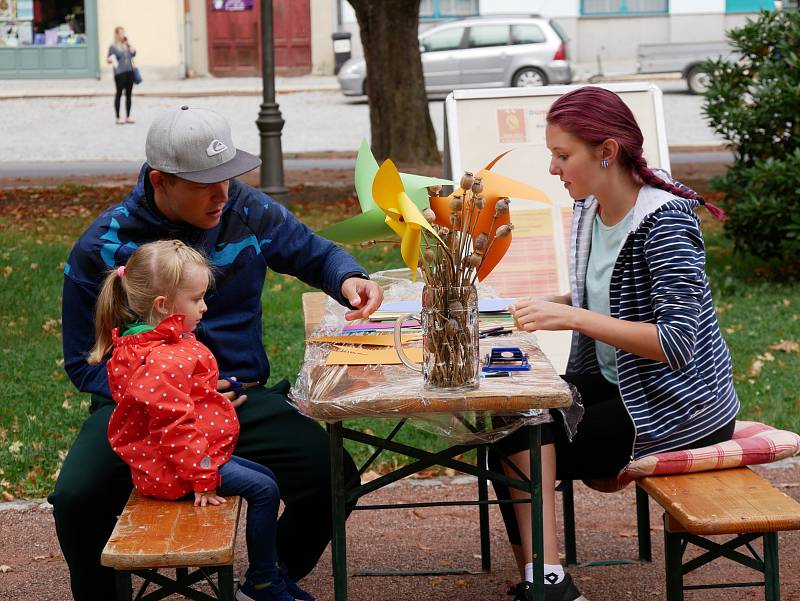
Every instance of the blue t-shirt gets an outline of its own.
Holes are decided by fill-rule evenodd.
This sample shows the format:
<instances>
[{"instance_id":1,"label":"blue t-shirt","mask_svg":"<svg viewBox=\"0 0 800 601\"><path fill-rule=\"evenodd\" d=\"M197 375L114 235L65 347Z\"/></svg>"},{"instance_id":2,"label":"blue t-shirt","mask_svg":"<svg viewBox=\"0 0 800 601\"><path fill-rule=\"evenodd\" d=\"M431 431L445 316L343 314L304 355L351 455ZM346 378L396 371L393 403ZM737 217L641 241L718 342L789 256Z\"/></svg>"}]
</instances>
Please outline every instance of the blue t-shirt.
<instances>
[{"instance_id":1,"label":"blue t-shirt","mask_svg":"<svg viewBox=\"0 0 800 601\"><path fill-rule=\"evenodd\" d=\"M593 222L591 246L588 262L586 278L586 291L588 308L594 312L610 315L610 308L609 285L614 266L620 250L627 237L633 212L632 208L617 224L610 226L604 224L598 211ZM595 340L595 346L597 358L601 373L611 383L618 384L618 379L616 359L616 348L600 341Z\"/></svg>"}]
</instances>

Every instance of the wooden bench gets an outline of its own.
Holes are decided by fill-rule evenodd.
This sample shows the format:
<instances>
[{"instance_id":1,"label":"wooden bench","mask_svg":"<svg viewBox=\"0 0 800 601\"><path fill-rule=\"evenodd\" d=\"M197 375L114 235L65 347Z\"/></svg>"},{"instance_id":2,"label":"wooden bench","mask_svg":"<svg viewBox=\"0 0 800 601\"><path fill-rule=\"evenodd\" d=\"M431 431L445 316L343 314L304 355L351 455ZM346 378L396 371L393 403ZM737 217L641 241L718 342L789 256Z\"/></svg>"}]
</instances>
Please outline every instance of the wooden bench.
<instances>
[{"instance_id":1,"label":"wooden bench","mask_svg":"<svg viewBox=\"0 0 800 601\"><path fill-rule=\"evenodd\" d=\"M102 553L101 564L116 569L117 601L132 601L132 573L145 580L137 594L136 600L161 599L174 592L192 599L204 601L214 600L233 601L233 570L234 546L241 503L240 497L227 497L227 503L218 506L194 507L192 501L165 501L141 496L134 490ZM199 581L207 581L216 596L212 596L191 587ZM175 568L175 580L157 571L164 568ZM150 582L158 587L155 591L145 594ZM213 574L217 574L217 584L212 581ZM198 568L190 572L188 568Z\"/></svg>"},{"instance_id":2,"label":"wooden bench","mask_svg":"<svg viewBox=\"0 0 800 601\"><path fill-rule=\"evenodd\" d=\"M663 476L650 476L638 480L638 485L664 509L664 531L667 601L683 601L684 590L749 586L764 586L766 601L779 601L780 595L778 542L777 532L800 529L800 503L776 489L766 480L747 467ZM719 557L725 557L764 574L764 582L730 583L683 586L683 576ZM705 549L705 553L684 563L683 555L688 542ZM723 544L710 540L706 536L726 534L737 535ZM763 538L763 558L749 543L758 538ZM736 550L744 545L750 551L749 555Z\"/></svg>"}]
</instances>

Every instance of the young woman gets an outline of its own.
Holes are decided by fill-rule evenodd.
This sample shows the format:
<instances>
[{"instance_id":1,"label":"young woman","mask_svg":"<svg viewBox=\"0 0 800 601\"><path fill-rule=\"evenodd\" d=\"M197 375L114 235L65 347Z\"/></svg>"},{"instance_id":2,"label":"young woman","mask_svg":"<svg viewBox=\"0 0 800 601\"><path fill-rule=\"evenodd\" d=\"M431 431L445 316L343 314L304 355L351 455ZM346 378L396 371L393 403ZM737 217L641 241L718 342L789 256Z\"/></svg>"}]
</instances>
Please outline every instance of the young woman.
<instances>
[{"instance_id":1,"label":"young woman","mask_svg":"<svg viewBox=\"0 0 800 601\"><path fill-rule=\"evenodd\" d=\"M276 546L276 524L281 496L273 473L263 465L232 455L239 433L239 422L233 404L217 390L219 371L213 354L192 334L206 311L204 298L212 277L211 269L203 255L178 240L145 243L132 254L127 264L110 272L102 285L96 308L96 343L88 362L97 364L113 349L107 368L109 383L116 406L109 421L108 436L112 448L131 468L133 483L142 494L165 499L193 498L195 507L225 503L224 495L242 495L247 501L246 534L249 564L245 580L236 594L237 601L290 601L314 598L300 589L279 567Z\"/></svg>"},{"instance_id":2,"label":"young woman","mask_svg":"<svg viewBox=\"0 0 800 601\"><path fill-rule=\"evenodd\" d=\"M554 422L543 433L543 465L545 569L545 596L547 601L585 600L559 563L555 523L554 480L615 477L633 459L663 451L700 447L730 439L740 404L733 386L731 361L715 315L705 267L704 243L695 209L702 204L718 218L724 214L689 189L676 184L664 173L651 171L643 156L643 136L630 110L615 93L596 87L583 87L558 98L547 114L546 143L552 155L549 173L560 178L575 203L570 250L571 293L559 298L520 300L510 309L518 327L526 331L573 329L573 341L565 379L574 386L586 411L572 440L568 440L561 416L554 411ZM529 598L533 586L530 512L523 504L504 510L504 519L524 580L508 593L521 601ZM497 443L498 448L529 474L526 432L519 431ZM509 498L509 491L501 486L497 496ZM491 461L497 467L502 463L496 455ZM522 492L512 491L510 497L523 497Z\"/></svg>"},{"instance_id":3,"label":"young woman","mask_svg":"<svg viewBox=\"0 0 800 601\"><path fill-rule=\"evenodd\" d=\"M137 52L130 44L123 27L119 26L114 29L114 40L108 49L107 58L107 63L111 64L113 68L116 90L114 105L117 124L135 123L131 116L132 96L132 91L134 83L134 67L132 61ZM121 119L120 112L121 97L124 90L126 102L126 119Z\"/></svg>"}]
</instances>

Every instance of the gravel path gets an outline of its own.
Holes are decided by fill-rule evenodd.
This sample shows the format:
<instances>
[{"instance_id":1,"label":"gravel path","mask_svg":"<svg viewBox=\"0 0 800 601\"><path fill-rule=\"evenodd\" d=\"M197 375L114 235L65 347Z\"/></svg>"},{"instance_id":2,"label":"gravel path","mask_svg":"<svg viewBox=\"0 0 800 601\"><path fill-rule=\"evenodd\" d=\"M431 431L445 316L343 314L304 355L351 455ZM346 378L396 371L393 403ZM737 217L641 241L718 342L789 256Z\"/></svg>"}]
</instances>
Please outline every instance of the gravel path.
<instances>
[{"instance_id":1,"label":"gravel path","mask_svg":"<svg viewBox=\"0 0 800 601\"><path fill-rule=\"evenodd\" d=\"M484 601L505 599L506 588L517 580L510 549L505 545L498 508L491 508L492 573L480 573L480 554L476 508L448 507L384 511L355 512L348 522L348 551L350 575L350 600L355 601ZM0 504L0 565L10 566L8 571L0 571L0 601L66 601L70 600L66 568L55 538L51 512L37 503ZM579 561L636 556L635 501L632 487L615 494L602 494L578 485L576 495ZM653 538L653 564L573 568L572 573L585 596L592 601L643 601L664 599L663 551L660 513L651 501L651 527ZM435 480L404 480L369 497L369 502L419 501L475 498L475 481L464 477ZM783 601L800 601L800 532L780 533L782 597ZM757 470L794 498L800 498L800 462L793 460ZM754 579L751 572L724 559L689 576L691 583ZM352 572L365 569L464 568L472 572L455 576L395 577L355 577ZM327 551L315 570L302 584L321 601L331 601L330 555ZM687 594L688 601L731 601L763 599L763 589L730 589L714 591L694 591ZM243 532L239 532L235 573L242 574L246 555Z\"/></svg>"}]
</instances>

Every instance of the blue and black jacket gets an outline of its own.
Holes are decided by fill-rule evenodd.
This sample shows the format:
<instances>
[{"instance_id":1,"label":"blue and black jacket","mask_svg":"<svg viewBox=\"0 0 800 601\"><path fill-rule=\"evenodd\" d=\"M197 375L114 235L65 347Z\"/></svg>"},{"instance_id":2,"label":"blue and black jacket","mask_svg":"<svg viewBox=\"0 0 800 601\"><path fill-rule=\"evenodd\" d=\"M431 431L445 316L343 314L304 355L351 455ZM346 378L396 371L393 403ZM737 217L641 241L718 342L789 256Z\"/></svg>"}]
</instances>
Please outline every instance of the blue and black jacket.
<instances>
[{"instance_id":1,"label":"blue and black jacket","mask_svg":"<svg viewBox=\"0 0 800 601\"><path fill-rule=\"evenodd\" d=\"M207 230L169 221L155 206L152 187L147 177L149 167L144 164L134 189L121 203L107 210L92 223L75 244L65 267L62 314L65 368L72 382L81 391L110 397L105 364L89 365L86 359L94 343L94 309L101 284L109 270L125 263L139 245L161 239L178 239L209 256L215 272L215 285L206 296L207 312L195 332L198 339L211 349L218 361L221 378L235 376L242 382L266 382L270 374L269 362L262 344L262 292L267 269L295 276L310 285L319 288L345 306L350 306L341 295L341 285L346 278L355 276L367 278L365 271L349 254L332 243L316 235L279 203L255 189L234 179L230 181L228 201L217 226Z\"/></svg>"}]
</instances>

